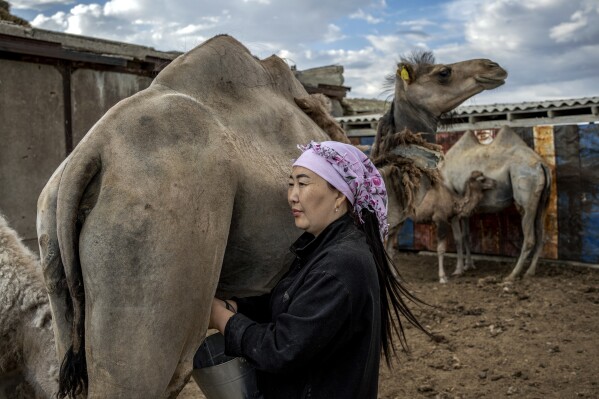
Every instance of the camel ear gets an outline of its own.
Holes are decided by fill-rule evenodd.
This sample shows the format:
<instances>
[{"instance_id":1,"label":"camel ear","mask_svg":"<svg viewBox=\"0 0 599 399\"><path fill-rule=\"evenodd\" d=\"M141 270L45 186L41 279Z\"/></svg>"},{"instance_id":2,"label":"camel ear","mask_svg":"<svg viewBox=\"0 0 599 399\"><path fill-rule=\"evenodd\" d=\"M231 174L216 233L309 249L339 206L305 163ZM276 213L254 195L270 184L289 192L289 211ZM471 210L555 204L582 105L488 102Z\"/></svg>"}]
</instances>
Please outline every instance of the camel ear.
<instances>
[{"instance_id":1,"label":"camel ear","mask_svg":"<svg viewBox=\"0 0 599 399\"><path fill-rule=\"evenodd\" d=\"M408 84L409 84L413 81L413 77L414 73L412 68L410 65L406 64L400 63L397 70L396 75L400 78Z\"/></svg>"}]
</instances>

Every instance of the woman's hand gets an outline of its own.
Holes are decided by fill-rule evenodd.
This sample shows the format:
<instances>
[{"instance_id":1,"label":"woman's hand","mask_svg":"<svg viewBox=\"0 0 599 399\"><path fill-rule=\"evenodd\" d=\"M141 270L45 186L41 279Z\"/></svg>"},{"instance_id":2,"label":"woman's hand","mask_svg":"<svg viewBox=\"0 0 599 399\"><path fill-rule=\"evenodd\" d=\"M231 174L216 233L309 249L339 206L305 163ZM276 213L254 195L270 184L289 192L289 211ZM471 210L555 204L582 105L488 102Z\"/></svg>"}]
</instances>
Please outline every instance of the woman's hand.
<instances>
[{"instance_id":1,"label":"woman's hand","mask_svg":"<svg viewBox=\"0 0 599 399\"><path fill-rule=\"evenodd\" d=\"M209 328L217 329L220 333L224 334L225 327L228 321L235 313L228 309L224 301L217 298L214 298L212 302L210 318ZM237 310L237 305L234 301L228 300L228 302L233 309L233 310Z\"/></svg>"}]
</instances>

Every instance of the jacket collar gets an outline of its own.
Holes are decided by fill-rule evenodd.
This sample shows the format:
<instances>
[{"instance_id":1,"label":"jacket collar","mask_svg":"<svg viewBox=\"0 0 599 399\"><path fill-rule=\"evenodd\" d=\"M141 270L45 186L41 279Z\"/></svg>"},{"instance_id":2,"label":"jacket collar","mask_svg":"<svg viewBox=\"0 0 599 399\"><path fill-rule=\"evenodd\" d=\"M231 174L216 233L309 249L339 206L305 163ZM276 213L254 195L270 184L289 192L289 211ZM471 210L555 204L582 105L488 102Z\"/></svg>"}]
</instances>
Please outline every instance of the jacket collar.
<instances>
[{"instance_id":1,"label":"jacket collar","mask_svg":"<svg viewBox=\"0 0 599 399\"><path fill-rule=\"evenodd\" d=\"M310 233L304 233L291 245L290 250L296 257L303 261L307 260L310 255L318 248L322 248L332 241L349 234L355 227L353 219L349 212L344 215L330 224L316 237Z\"/></svg>"}]
</instances>

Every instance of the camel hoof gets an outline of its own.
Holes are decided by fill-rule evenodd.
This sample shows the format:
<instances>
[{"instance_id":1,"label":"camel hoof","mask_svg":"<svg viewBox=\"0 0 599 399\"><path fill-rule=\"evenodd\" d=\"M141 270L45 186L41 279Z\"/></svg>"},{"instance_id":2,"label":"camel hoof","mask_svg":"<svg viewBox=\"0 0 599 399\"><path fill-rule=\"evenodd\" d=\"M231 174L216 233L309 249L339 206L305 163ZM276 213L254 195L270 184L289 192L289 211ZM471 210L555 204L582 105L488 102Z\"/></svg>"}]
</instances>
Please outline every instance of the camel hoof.
<instances>
[{"instance_id":1,"label":"camel hoof","mask_svg":"<svg viewBox=\"0 0 599 399\"><path fill-rule=\"evenodd\" d=\"M533 272L526 272L523 277L525 278L529 278L534 277L535 273Z\"/></svg>"},{"instance_id":2,"label":"camel hoof","mask_svg":"<svg viewBox=\"0 0 599 399\"><path fill-rule=\"evenodd\" d=\"M443 276L444 277L440 277L439 282L441 284L447 284L448 282L448 281L447 277Z\"/></svg>"},{"instance_id":3,"label":"camel hoof","mask_svg":"<svg viewBox=\"0 0 599 399\"><path fill-rule=\"evenodd\" d=\"M474 264L472 263L470 264L466 264L464 269L465 271L472 270L476 270L476 268Z\"/></svg>"},{"instance_id":4,"label":"camel hoof","mask_svg":"<svg viewBox=\"0 0 599 399\"><path fill-rule=\"evenodd\" d=\"M464 270L468 270L466 269L458 270L457 268L452 274L452 276L460 276L464 274Z\"/></svg>"},{"instance_id":5,"label":"camel hoof","mask_svg":"<svg viewBox=\"0 0 599 399\"><path fill-rule=\"evenodd\" d=\"M505 280L502 281L507 282L514 282L516 278L514 277L516 276L510 275L503 279Z\"/></svg>"}]
</instances>

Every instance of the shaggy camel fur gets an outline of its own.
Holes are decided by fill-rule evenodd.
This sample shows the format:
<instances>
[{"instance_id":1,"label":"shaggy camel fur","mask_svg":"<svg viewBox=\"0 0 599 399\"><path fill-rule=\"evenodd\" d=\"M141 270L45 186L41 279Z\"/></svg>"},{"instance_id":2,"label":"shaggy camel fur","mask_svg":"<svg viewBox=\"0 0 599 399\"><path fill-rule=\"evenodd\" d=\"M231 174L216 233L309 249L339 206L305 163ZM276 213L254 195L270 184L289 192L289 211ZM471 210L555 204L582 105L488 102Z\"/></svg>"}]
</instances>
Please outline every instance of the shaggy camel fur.
<instances>
[{"instance_id":1,"label":"shaggy camel fur","mask_svg":"<svg viewBox=\"0 0 599 399\"><path fill-rule=\"evenodd\" d=\"M331 111L328 98L322 94L319 93L299 98L294 98L295 103L322 129L332 138L330 140L351 144L344 130L336 120L330 116Z\"/></svg>"},{"instance_id":2,"label":"shaggy camel fur","mask_svg":"<svg viewBox=\"0 0 599 399\"><path fill-rule=\"evenodd\" d=\"M51 398L58 390L58 366L56 358L49 302L44 286L38 259L22 243L16 232L9 227L4 217L0 214L0 397Z\"/></svg>"},{"instance_id":3,"label":"shaggy camel fur","mask_svg":"<svg viewBox=\"0 0 599 399\"><path fill-rule=\"evenodd\" d=\"M398 233L406 219L415 213L416 209L428 191L441 184L442 178L437 165L443 158L440 146L425 141L420 134L413 134L408 128L394 134L387 134L379 145L379 155L373 159L373 163L377 166L385 182L388 194L388 212L389 236L386 246L386 251L392 259L395 254L395 241ZM418 148L419 152L414 157L410 158L394 153L394 150L412 147ZM431 163L422 162L425 156L431 158Z\"/></svg>"}]
</instances>

